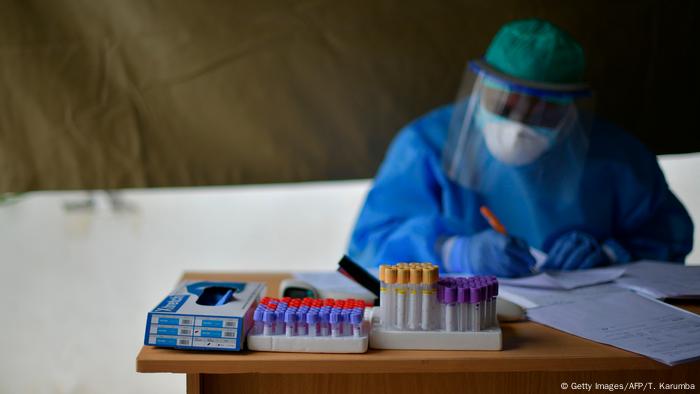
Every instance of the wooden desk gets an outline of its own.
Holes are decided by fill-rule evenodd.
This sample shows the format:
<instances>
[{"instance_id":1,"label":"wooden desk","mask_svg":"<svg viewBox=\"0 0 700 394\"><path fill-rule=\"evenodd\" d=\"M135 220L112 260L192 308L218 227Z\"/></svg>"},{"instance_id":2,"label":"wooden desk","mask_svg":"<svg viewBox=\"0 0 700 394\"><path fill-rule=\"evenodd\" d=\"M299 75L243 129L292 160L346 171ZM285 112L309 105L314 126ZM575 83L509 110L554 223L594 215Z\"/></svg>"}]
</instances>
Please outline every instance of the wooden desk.
<instances>
[{"instance_id":1,"label":"wooden desk","mask_svg":"<svg viewBox=\"0 0 700 394\"><path fill-rule=\"evenodd\" d=\"M691 383L700 391L700 361L669 367L642 356L590 341L531 322L503 323L503 351L443 351L371 350L364 354L318 354L250 352L231 353L182 351L143 346L136 360L137 372L166 372L187 374L187 393L194 393L326 393L452 393L480 393L521 392L554 393L573 391L574 383L615 383L652 382L659 392L656 383ZM289 274L233 274L185 273L185 279L260 281L268 282L268 294L276 296L279 282ZM686 307L696 313L700 312L700 306ZM569 384L569 390L561 390L562 384Z\"/></svg>"}]
</instances>

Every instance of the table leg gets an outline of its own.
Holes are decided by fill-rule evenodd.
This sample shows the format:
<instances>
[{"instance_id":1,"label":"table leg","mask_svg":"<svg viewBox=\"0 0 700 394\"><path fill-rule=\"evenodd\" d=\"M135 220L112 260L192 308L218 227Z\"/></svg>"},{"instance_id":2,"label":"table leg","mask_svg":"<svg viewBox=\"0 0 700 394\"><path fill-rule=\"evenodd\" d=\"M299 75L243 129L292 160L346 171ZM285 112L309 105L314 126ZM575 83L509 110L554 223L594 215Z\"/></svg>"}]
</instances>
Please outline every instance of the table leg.
<instances>
[{"instance_id":1,"label":"table leg","mask_svg":"<svg viewBox=\"0 0 700 394\"><path fill-rule=\"evenodd\" d=\"M186 390L187 394L202 394L201 385L201 374L186 374Z\"/></svg>"}]
</instances>

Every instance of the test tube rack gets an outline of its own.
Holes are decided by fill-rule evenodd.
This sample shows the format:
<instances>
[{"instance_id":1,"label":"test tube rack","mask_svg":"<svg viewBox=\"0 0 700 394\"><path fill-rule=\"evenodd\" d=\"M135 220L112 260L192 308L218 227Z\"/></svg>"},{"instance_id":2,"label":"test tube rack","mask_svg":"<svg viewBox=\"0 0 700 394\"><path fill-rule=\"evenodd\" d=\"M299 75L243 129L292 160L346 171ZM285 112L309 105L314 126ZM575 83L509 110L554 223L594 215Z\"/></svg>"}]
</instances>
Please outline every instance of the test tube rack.
<instances>
[{"instance_id":1,"label":"test tube rack","mask_svg":"<svg viewBox=\"0 0 700 394\"><path fill-rule=\"evenodd\" d=\"M370 338L370 347L378 349L481 350L500 350L502 346L502 334L496 318L496 297L498 293L498 283L496 278L492 276L454 277L438 278L438 267L429 263L400 263L393 266L380 266L380 306L372 310Z\"/></svg>"},{"instance_id":2,"label":"test tube rack","mask_svg":"<svg viewBox=\"0 0 700 394\"><path fill-rule=\"evenodd\" d=\"M264 297L254 312L254 325L247 337L247 345L250 350L261 351L325 353L365 353L368 347L369 320L365 318L365 314L369 315L369 309L364 301L351 299L344 300L322 299L294 299L287 297L281 299Z\"/></svg>"}]
</instances>

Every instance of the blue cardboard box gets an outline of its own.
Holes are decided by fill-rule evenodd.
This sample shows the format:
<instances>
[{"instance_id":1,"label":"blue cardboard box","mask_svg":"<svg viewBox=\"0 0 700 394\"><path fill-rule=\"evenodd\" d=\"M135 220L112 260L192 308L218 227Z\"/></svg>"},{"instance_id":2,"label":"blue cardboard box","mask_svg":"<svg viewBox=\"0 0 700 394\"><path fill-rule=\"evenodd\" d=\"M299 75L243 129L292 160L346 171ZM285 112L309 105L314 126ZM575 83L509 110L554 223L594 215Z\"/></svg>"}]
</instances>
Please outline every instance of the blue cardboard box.
<instances>
[{"instance_id":1,"label":"blue cardboard box","mask_svg":"<svg viewBox=\"0 0 700 394\"><path fill-rule=\"evenodd\" d=\"M242 349L247 332L253 326L252 315L256 306L265 290L265 284L256 282L221 282L188 280L182 282L161 302L148 314L144 341L145 345L183 349L237 351Z\"/></svg>"}]
</instances>

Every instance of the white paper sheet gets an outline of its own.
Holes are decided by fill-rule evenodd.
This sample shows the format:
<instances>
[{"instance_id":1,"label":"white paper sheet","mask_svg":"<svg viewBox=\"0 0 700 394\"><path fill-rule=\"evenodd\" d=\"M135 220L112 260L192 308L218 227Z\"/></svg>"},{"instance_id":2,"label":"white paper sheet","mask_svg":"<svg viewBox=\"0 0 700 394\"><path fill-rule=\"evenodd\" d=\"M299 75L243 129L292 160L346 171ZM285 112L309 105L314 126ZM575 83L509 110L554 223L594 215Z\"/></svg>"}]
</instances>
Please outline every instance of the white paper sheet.
<instances>
[{"instance_id":1,"label":"white paper sheet","mask_svg":"<svg viewBox=\"0 0 700 394\"><path fill-rule=\"evenodd\" d=\"M560 289L567 290L604 283L610 282L622 276L625 271L625 267L612 267L600 268L576 271L556 271L546 272L527 277L514 279L506 278L498 278L499 282L506 285L550 289Z\"/></svg>"},{"instance_id":2,"label":"white paper sheet","mask_svg":"<svg viewBox=\"0 0 700 394\"><path fill-rule=\"evenodd\" d=\"M544 289L532 287L527 287L504 285L499 286L499 296L508 300L526 309L557 304L570 304L575 303L581 300L591 301L603 294L613 293L628 292L628 290L610 283L593 286L583 287L571 290L551 289Z\"/></svg>"},{"instance_id":3,"label":"white paper sheet","mask_svg":"<svg viewBox=\"0 0 700 394\"><path fill-rule=\"evenodd\" d=\"M687 266L666 262L642 261L637 263L631 264L626 266L625 274L615 281L618 285L627 288L646 294L652 297L661 299L666 298L700 298L700 266Z\"/></svg>"},{"instance_id":4,"label":"white paper sheet","mask_svg":"<svg viewBox=\"0 0 700 394\"><path fill-rule=\"evenodd\" d=\"M641 296L630 291L604 293L596 297L581 297L568 303L558 303L527 310L528 317L532 320L572 334L644 355L669 365L700 359L700 316L682 310L649 298Z\"/></svg>"}]
</instances>

